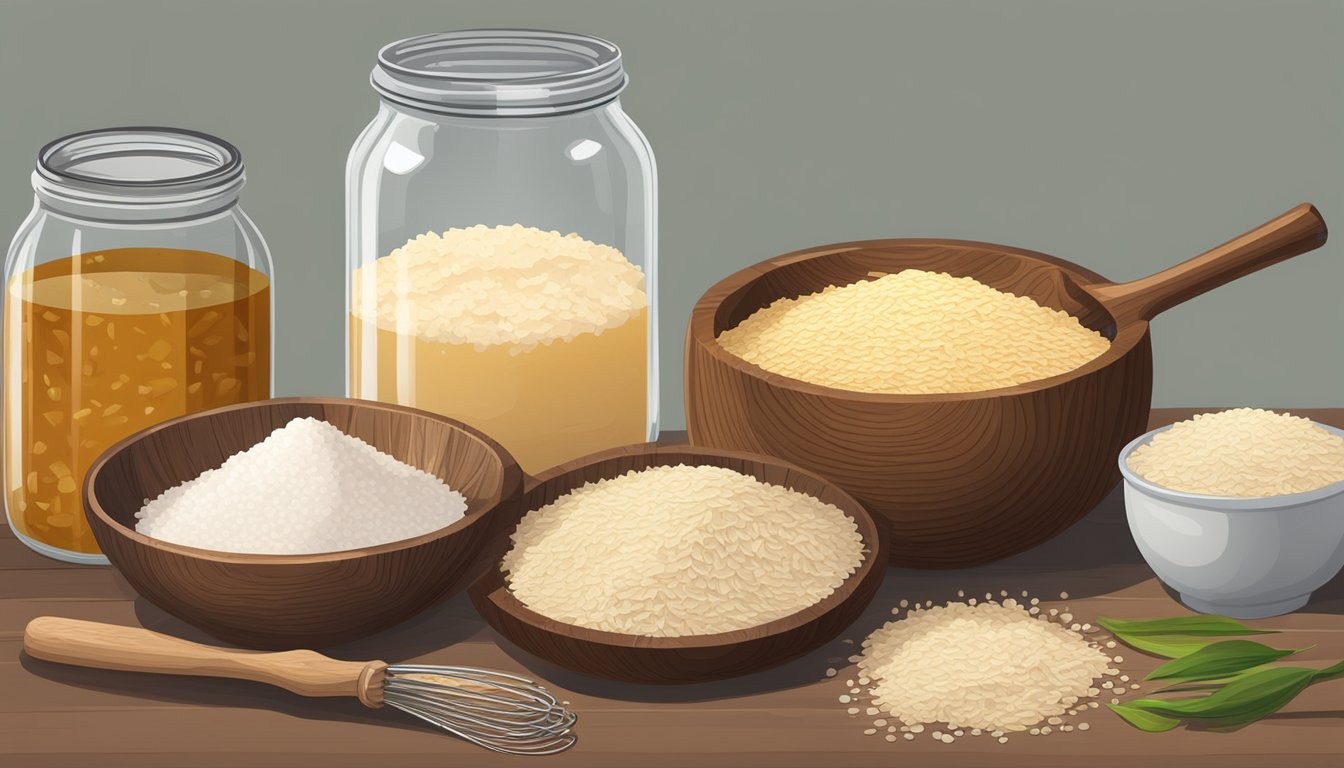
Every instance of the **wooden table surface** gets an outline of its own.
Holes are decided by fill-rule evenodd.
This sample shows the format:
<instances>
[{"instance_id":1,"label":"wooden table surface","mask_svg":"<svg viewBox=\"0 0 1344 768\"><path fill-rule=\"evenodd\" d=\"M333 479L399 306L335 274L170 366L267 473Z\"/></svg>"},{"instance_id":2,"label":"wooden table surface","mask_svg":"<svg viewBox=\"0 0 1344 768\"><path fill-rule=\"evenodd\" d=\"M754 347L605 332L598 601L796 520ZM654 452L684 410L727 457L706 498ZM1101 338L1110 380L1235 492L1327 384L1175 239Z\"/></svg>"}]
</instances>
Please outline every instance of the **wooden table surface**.
<instances>
[{"instance_id":1,"label":"wooden table surface","mask_svg":"<svg viewBox=\"0 0 1344 768\"><path fill-rule=\"evenodd\" d=\"M1029 590L1051 606L1068 605L1077 622L1094 622L1097 615L1127 618L1174 616L1185 612L1153 577L1130 540L1118 488L1084 521L1050 542L1011 559L971 570L943 572L891 569L873 606L844 635L808 656L774 670L719 683L672 688L617 684L570 674L506 644L481 622L461 595L407 623L376 637L324 650L338 658L464 664L527 672L550 686L580 714L578 746L557 757L520 759L487 753L429 729L398 712L365 710L356 701L303 699L256 684L74 669L31 659L21 653L22 627L35 616L57 615L139 626L209 643L209 639L139 598L111 568L69 566L29 552L4 528L0 546L0 766L23 768L84 765L104 767L315 766L575 766L983 766L1344 766L1344 681L1313 686L1276 716L1231 734L1183 731L1154 735L1135 731L1103 708L1085 718L1091 730L1034 737L1018 734L1002 745L984 737L937 743L926 733L912 742L862 734L872 718L848 715L838 699L854 674L846 659L901 599L945 601L964 588L968 595ZM1313 666L1344 658L1344 576L1321 588L1304 611L1258 623L1286 630L1274 643L1293 648L1316 644L1299 658ZM1122 671L1139 680L1157 661L1126 648ZM1344 408L1297 413L1344 427ZM1190 410L1165 409L1153 412L1154 426L1187 417ZM824 677L828 665L841 668L837 678Z\"/></svg>"}]
</instances>

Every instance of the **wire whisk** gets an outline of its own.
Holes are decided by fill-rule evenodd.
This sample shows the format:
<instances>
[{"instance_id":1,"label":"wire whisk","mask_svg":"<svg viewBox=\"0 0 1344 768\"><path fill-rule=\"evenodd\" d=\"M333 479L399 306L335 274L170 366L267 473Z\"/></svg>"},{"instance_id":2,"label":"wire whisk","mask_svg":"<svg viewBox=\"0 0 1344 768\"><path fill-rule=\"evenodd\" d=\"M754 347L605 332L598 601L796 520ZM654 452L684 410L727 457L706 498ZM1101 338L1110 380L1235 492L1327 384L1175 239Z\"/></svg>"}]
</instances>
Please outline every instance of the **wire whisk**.
<instances>
[{"instance_id":1,"label":"wire whisk","mask_svg":"<svg viewBox=\"0 0 1344 768\"><path fill-rule=\"evenodd\" d=\"M391 665L381 661L338 661L309 650L261 652L206 646L143 629L54 617L40 617L29 622L24 634L24 649L32 658L85 667L152 673L232 678L261 682L309 697L354 697L370 708L392 706L472 743L497 752L520 755L551 755L573 746L577 737L571 732L578 718L544 688L530 680L505 673L465 667L428 665Z\"/></svg>"},{"instance_id":2,"label":"wire whisk","mask_svg":"<svg viewBox=\"0 0 1344 768\"><path fill-rule=\"evenodd\" d=\"M488 749L509 754L547 755L564 751L576 742L572 731L578 717L558 702L554 695L532 681L510 674L467 667L423 665L394 665L387 668L383 694L385 703Z\"/></svg>"}]
</instances>

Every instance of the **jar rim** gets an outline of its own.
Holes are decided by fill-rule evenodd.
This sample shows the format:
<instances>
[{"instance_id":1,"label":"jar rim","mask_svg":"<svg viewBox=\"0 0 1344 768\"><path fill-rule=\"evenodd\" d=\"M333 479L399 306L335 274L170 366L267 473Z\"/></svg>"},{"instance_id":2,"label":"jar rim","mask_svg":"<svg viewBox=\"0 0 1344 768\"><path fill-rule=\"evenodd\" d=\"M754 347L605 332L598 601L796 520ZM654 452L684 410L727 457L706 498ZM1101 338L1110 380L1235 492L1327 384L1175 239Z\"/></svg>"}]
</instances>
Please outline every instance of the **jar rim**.
<instances>
[{"instance_id":1,"label":"jar rim","mask_svg":"<svg viewBox=\"0 0 1344 768\"><path fill-rule=\"evenodd\" d=\"M96 209L106 213L123 209L132 219L166 212L181 215L219 209L234 202L246 176L240 151L233 144L212 135L188 129L156 126L130 126L85 130L55 139L40 148L32 184L38 197L61 208Z\"/></svg>"},{"instance_id":2,"label":"jar rim","mask_svg":"<svg viewBox=\"0 0 1344 768\"><path fill-rule=\"evenodd\" d=\"M374 88L386 99L436 113L479 116L516 117L555 115L584 110L614 100L628 83L619 47L606 40L589 35L545 30L494 28L431 33L396 41L381 48L370 79Z\"/></svg>"}]
</instances>

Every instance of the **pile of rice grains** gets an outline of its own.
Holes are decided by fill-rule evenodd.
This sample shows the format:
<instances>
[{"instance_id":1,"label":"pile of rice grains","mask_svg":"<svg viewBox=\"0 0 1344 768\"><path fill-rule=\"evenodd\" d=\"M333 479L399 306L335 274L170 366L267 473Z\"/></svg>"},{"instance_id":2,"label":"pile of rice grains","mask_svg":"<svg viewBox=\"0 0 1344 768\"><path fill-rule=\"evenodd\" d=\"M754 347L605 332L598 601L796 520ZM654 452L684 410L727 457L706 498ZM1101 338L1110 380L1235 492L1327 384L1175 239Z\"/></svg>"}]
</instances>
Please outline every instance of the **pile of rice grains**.
<instances>
[{"instance_id":1,"label":"pile of rice grains","mask_svg":"<svg viewBox=\"0 0 1344 768\"><path fill-rule=\"evenodd\" d=\"M552 619L592 629L652 637L671 637L712 634L748 628L786 617L825 599L860 567L866 551L855 521L837 507L805 494L719 466L656 466L587 484L525 515L512 536L513 545L501 564L511 591L524 605Z\"/></svg>"},{"instance_id":2,"label":"pile of rice grains","mask_svg":"<svg viewBox=\"0 0 1344 768\"><path fill-rule=\"evenodd\" d=\"M1102 355L1110 346L1109 340L1065 312L1041 306L1030 298L1003 292L967 277L911 269L840 287L830 286L817 293L775 301L719 335L718 342L729 352L768 371L823 386L870 393L921 394L974 392L1017 385L1069 372Z\"/></svg>"},{"instance_id":3,"label":"pile of rice grains","mask_svg":"<svg viewBox=\"0 0 1344 768\"><path fill-rule=\"evenodd\" d=\"M356 270L352 279L352 311L360 319L400 333L439 343L472 345L477 351L506 344L513 355L559 340L569 341L583 334L598 334L621 325L648 308L643 272L616 249L589 241L574 233L567 235L516 225L493 227L480 225L418 235L382 258Z\"/></svg>"},{"instance_id":4,"label":"pile of rice grains","mask_svg":"<svg viewBox=\"0 0 1344 768\"><path fill-rule=\"evenodd\" d=\"M1124 657L1111 654L1116 642L1087 637L1099 628L1075 622L1067 606L1045 609L1024 590L1020 601L1002 590L997 597L987 592L982 602L958 592L959 600L939 606L930 601L911 605L905 599L892 612L898 617L872 633L862 644L863 652L848 658L857 665L857 678L844 681L848 691L838 697L850 715L874 718L863 733L883 736L888 742L911 741L925 734L944 744L965 736L988 738L1006 744L1012 734L1042 735L1089 730L1089 723L1080 719L1108 698L1118 704L1120 694L1140 687L1118 668ZM825 674L833 678L839 673L832 667Z\"/></svg>"},{"instance_id":5,"label":"pile of rice grains","mask_svg":"<svg viewBox=\"0 0 1344 768\"><path fill-rule=\"evenodd\" d=\"M1260 409L1241 408L1198 415L1156 434L1149 442L1136 448L1125 460L1130 469L1149 482L1180 492L1229 497L1266 497L1306 492L1344 481L1344 439L1303 418Z\"/></svg>"}]
</instances>

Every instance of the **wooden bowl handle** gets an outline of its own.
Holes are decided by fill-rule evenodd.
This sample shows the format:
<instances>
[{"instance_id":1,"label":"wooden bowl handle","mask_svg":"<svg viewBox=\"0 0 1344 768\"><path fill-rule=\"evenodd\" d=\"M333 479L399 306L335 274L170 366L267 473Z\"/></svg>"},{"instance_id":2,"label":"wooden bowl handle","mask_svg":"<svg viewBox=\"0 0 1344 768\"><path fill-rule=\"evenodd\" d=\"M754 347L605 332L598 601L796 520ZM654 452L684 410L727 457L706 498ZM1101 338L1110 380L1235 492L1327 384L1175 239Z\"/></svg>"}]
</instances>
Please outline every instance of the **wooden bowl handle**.
<instances>
[{"instance_id":1,"label":"wooden bowl handle","mask_svg":"<svg viewBox=\"0 0 1344 768\"><path fill-rule=\"evenodd\" d=\"M1129 282L1095 284L1082 287L1108 308L1118 322L1149 320L1165 310L1226 283L1291 257L1321 247L1327 240L1327 226L1314 205L1304 203L1260 226L1185 262L1144 278Z\"/></svg>"},{"instance_id":2,"label":"wooden bowl handle","mask_svg":"<svg viewBox=\"0 0 1344 768\"><path fill-rule=\"evenodd\" d=\"M350 662L334 660L311 651L301 650L270 653L207 646L144 629L47 616L31 620L24 632L24 650L32 657L53 662L93 668L161 674L176 674L249 680L280 687L308 697L346 696L357 697L369 707L381 706L385 662Z\"/></svg>"}]
</instances>

